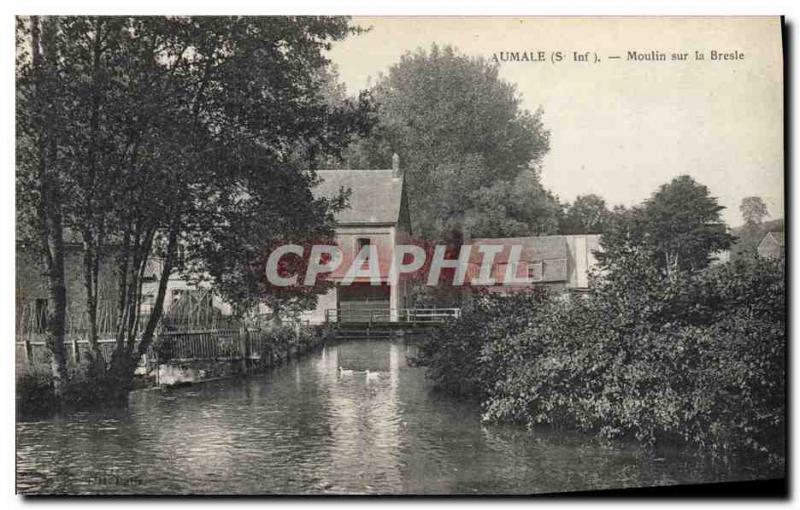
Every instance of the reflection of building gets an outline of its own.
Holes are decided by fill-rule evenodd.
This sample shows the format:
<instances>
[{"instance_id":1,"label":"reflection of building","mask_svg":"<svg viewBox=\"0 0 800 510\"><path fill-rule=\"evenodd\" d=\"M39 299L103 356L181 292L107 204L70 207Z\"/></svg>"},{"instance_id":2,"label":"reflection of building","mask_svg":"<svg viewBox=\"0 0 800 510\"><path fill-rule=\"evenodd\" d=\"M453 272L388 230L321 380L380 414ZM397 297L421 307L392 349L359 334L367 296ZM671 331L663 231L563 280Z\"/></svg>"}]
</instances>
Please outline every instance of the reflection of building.
<instances>
[{"instance_id":1,"label":"reflection of building","mask_svg":"<svg viewBox=\"0 0 800 510\"><path fill-rule=\"evenodd\" d=\"M404 243L410 234L410 219L403 177L396 156L391 170L332 170L316 171L322 182L313 190L317 197L334 197L342 190L350 190L349 206L336 215L336 242L342 253L344 262L338 271L333 272L330 278L336 286L318 298L317 308L306 317L311 323L320 323L325 321L325 310L337 309L342 320L367 320L371 316L396 320L398 309L405 306L406 290L404 282L394 285L390 282L389 273L396 245ZM341 285L350 263L363 248L377 255L379 262L380 285L370 285L370 269L366 266L359 270L352 284Z\"/></svg>"},{"instance_id":2,"label":"reflection of building","mask_svg":"<svg viewBox=\"0 0 800 510\"><path fill-rule=\"evenodd\" d=\"M483 255L480 250L480 246L499 246L503 249L495 255L490 277L500 283L488 287L492 292L506 292L537 285L547 286L559 289L580 290L588 288L590 271L597 264L594 252L599 249L599 235L555 235L530 237L473 239L468 273L471 281L478 279ZM516 279L528 279L530 283L513 283L505 285L500 284L508 281L507 276L512 276ZM519 258L512 256L512 249L519 245Z\"/></svg>"},{"instance_id":3,"label":"reflection of building","mask_svg":"<svg viewBox=\"0 0 800 510\"><path fill-rule=\"evenodd\" d=\"M338 346L338 365L344 368L361 372L368 370L372 371L389 372L391 369L391 357L390 352L386 350L386 346L382 344L345 343Z\"/></svg>"},{"instance_id":4,"label":"reflection of building","mask_svg":"<svg viewBox=\"0 0 800 510\"><path fill-rule=\"evenodd\" d=\"M784 232L780 231L773 231L767 233L758 245L757 250L758 255L764 258L779 259L784 259L785 255L784 236Z\"/></svg>"},{"instance_id":5,"label":"reflection of building","mask_svg":"<svg viewBox=\"0 0 800 510\"><path fill-rule=\"evenodd\" d=\"M325 345L315 368L324 391L317 392L326 396L328 402L323 406L330 431L330 439L324 442L329 465L323 477L339 490L346 492L369 492L376 489L382 492L395 492L401 490L404 479L399 462L402 451L402 411L398 403L399 381L401 368L406 368L405 359L398 344L360 342L356 344ZM366 381L365 370L378 371L378 379ZM337 371L339 366L355 372L348 376L339 376Z\"/></svg>"}]
</instances>

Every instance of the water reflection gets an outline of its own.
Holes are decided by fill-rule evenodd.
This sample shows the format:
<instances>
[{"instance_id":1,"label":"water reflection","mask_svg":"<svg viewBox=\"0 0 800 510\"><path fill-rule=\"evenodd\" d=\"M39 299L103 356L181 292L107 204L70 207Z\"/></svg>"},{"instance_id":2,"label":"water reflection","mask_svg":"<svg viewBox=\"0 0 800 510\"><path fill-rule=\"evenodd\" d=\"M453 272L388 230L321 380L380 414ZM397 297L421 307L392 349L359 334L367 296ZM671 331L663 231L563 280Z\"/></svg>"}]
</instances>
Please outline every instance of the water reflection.
<instances>
[{"instance_id":1,"label":"water reflection","mask_svg":"<svg viewBox=\"0 0 800 510\"><path fill-rule=\"evenodd\" d=\"M326 347L302 360L242 381L220 381L181 389L134 392L127 410L72 414L49 420L17 423L17 478L19 491L51 493L204 493L221 494L314 493L528 493L752 478L752 474L699 465L677 455L659 462L634 447L604 447L579 434L530 433L513 427L485 427L474 407L431 392L421 369L407 366L406 358L414 347L399 341L355 341Z\"/></svg>"}]
</instances>

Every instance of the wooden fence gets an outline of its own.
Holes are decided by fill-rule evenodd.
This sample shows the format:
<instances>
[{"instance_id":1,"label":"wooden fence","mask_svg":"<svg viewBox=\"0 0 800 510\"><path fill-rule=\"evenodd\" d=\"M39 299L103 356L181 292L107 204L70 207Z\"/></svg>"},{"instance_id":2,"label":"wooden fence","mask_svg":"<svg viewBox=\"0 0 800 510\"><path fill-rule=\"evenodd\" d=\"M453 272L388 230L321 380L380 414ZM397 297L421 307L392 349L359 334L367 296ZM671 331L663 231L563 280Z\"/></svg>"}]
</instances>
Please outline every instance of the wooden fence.
<instances>
[{"instance_id":1,"label":"wooden fence","mask_svg":"<svg viewBox=\"0 0 800 510\"><path fill-rule=\"evenodd\" d=\"M320 340L316 336L308 334L303 336L298 328L284 328L278 331L266 329L226 329L168 332L161 332L139 362L139 366L147 368L159 363L171 362L176 363L196 361L263 360L270 362L284 359L310 347ZM44 340L32 340L26 337L24 341L17 341L17 375L39 372L49 373L52 355ZM65 344L69 369L79 369L89 350L89 340L77 338L69 338ZM106 362L110 362L115 346L115 339L101 339L99 343L101 352Z\"/></svg>"},{"instance_id":2,"label":"wooden fence","mask_svg":"<svg viewBox=\"0 0 800 510\"><path fill-rule=\"evenodd\" d=\"M52 360L52 353L42 335L32 337L28 335L22 340L16 342L16 366L18 375L41 372L49 373ZM86 359L90 353L90 347L88 339L72 336L65 341L65 352L67 359L67 365L69 369L75 370L80 368L82 361ZM106 363L110 362L116 346L116 340L111 338L100 338L98 342L100 352ZM145 366L153 361L155 356L151 348L140 361L140 365Z\"/></svg>"}]
</instances>

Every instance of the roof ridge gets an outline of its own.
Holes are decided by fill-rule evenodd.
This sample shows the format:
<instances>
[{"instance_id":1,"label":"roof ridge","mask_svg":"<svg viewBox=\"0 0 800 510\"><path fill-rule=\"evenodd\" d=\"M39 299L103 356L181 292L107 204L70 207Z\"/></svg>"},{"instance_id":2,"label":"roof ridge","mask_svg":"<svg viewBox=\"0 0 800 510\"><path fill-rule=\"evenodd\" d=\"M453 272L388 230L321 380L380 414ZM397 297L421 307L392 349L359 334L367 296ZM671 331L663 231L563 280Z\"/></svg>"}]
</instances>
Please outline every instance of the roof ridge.
<instances>
[{"instance_id":1,"label":"roof ridge","mask_svg":"<svg viewBox=\"0 0 800 510\"><path fill-rule=\"evenodd\" d=\"M393 172L393 169L317 169L315 170L309 169L306 171L323 172L337 172L341 173L348 172Z\"/></svg>"},{"instance_id":2,"label":"roof ridge","mask_svg":"<svg viewBox=\"0 0 800 510\"><path fill-rule=\"evenodd\" d=\"M474 241L476 240L481 241L499 241L503 240L526 239L534 239L557 238L564 238L572 236L581 236L598 235L596 234L550 234L546 235L517 236L509 237L476 237L471 239Z\"/></svg>"}]
</instances>

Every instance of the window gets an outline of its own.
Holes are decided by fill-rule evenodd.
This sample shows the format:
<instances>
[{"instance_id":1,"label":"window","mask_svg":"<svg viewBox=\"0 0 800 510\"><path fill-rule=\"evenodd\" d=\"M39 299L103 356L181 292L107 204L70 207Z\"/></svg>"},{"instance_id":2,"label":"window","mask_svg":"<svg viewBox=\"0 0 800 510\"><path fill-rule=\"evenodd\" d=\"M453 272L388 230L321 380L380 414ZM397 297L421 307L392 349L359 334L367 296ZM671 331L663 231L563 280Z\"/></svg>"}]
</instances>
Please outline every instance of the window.
<instances>
[{"instance_id":1,"label":"window","mask_svg":"<svg viewBox=\"0 0 800 510\"><path fill-rule=\"evenodd\" d=\"M368 247L371 246L371 240L368 238L356 238L356 257L358 257L364 247ZM368 269L368 258L370 255L370 249L368 248L367 252L363 255L365 257L361 263L361 269Z\"/></svg>"},{"instance_id":2,"label":"window","mask_svg":"<svg viewBox=\"0 0 800 510\"><path fill-rule=\"evenodd\" d=\"M155 293L151 292L146 292L142 294L141 303L146 306L153 306L155 303Z\"/></svg>"},{"instance_id":3,"label":"window","mask_svg":"<svg viewBox=\"0 0 800 510\"><path fill-rule=\"evenodd\" d=\"M34 327L37 332L42 332L46 331L47 327L48 305L48 299L39 298L35 299L34 306Z\"/></svg>"},{"instance_id":4,"label":"window","mask_svg":"<svg viewBox=\"0 0 800 510\"><path fill-rule=\"evenodd\" d=\"M528 272L527 277L532 281L543 281L543 262L538 262L536 263L530 263L528 266Z\"/></svg>"}]
</instances>

